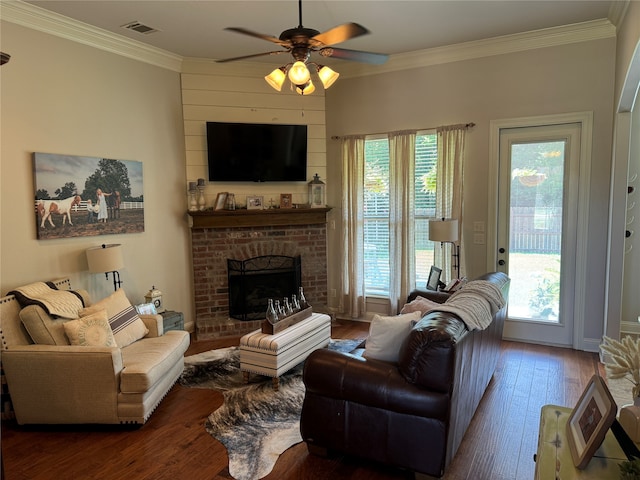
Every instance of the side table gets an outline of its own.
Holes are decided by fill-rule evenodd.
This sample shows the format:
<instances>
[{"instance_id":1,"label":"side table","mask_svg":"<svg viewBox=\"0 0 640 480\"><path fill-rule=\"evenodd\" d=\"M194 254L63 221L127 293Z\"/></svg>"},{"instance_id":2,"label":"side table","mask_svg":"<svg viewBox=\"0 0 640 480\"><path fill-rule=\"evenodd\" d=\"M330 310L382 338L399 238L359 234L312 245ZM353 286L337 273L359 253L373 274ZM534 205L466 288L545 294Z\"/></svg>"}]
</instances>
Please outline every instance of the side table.
<instances>
[{"instance_id":1,"label":"side table","mask_svg":"<svg viewBox=\"0 0 640 480\"><path fill-rule=\"evenodd\" d=\"M627 459L615 436L611 430L608 431L604 440L584 470L575 469L566 434L566 424L572 412L571 408L552 405L542 406L537 453L535 457L536 466L535 471L535 480L562 479L560 480L581 479L604 480L610 479L617 480L620 476L619 464Z\"/></svg>"},{"instance_id":2,"label":"side table","mask_svg":"<svg viewBox=\"0 0 640 480\"><path fill-rule=\"evenodd\" d=\"M166 311L159 314L163 317L163 328L164 332L172 330L184 330L184 317L182 312L172 311Z\"/></svg>"}]
</instances>

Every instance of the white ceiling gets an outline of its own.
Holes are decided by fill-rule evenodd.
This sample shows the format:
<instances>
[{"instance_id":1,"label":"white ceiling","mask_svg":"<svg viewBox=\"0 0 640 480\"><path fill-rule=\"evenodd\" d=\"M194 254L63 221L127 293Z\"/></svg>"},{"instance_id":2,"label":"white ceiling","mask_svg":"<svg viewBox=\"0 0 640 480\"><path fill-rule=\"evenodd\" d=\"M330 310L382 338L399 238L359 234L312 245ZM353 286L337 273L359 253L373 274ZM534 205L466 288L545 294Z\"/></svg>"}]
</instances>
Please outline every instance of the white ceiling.
<instances>
[{"instance_id":1,"label":"white ceiling","mask_svg":"<svg viewBox=\"0 0 640 480\"><path fill-rule=\"evenodd\" d=\"M378 0L304 0L302 6L302 20L305 27L323 31L346 22L357 22L369 29L370 34L338 44L344 48L377 52L392 55L540 29L607 18L615 8L625 4L625 0L602 1L596 0L508 0L498 1L428 0L424 1ZM283 30L298 26L298 2L294 0L281 1L165 0L74 0L68 1L46 0L31 1L27 3L185 57L219 59L277 50L279 46L260 39L225 31L224 27L242 27L260 33L278 37ZM148 35L126 30L122 26L134 21L154 28L159 31ZM269 56L260 58L270 62Z\"/></svg>"}]
</instances>

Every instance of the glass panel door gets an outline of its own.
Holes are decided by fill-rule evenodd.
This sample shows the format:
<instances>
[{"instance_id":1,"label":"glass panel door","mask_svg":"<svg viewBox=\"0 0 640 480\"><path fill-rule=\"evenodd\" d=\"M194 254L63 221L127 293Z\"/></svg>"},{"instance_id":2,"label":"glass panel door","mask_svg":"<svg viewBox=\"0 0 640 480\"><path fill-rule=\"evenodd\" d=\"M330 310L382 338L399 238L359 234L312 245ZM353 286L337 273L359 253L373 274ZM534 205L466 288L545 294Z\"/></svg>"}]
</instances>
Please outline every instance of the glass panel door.
<instances>
[{"instance_id":1,"label":"glass panel door","mask_svg":"<svg viewBox=\"0 0 640 480\"><path fill-rule=\"evenodd\" d=\"M516 340L567 345L572 343L573 292L574 286L575 255L577 188L580 131L578 124L502 129L500 135L500 174L498 230L498 268L508 274L511 279L508 315L504 337Z\"/></svg>"}]
</instances>

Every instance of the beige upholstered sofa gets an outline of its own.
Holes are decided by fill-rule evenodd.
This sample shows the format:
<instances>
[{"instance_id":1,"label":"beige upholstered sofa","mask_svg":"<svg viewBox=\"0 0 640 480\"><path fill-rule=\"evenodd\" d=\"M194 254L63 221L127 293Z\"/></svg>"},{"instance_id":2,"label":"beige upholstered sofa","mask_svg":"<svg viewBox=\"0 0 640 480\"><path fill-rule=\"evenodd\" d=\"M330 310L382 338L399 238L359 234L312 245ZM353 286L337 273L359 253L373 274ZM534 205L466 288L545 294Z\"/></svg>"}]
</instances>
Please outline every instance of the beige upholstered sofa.
<instances>
[{"instance_id":1,"label":"beige upholstered sofa","mask_svg":"<svg viewBox=\"0 0 640 480\"><path fill-rule=\"evenodd\" d=\"M2 342L1 361L16 419L19 424L144 424L183 371L184 354L189 345L189 334L184 331L163 331L162 317L158 315L140 315L143 324L136 317L135 321L142 332L143 337L126 346L99 346L71 345L60 325L66 321L53 319L41 306L31 305L22 309L14 294L0 298L0 335ZM42 320L44 327L38 334L50 335L52 344L36 344L33 340L33 324L28 331L23 320L28 317ZM67 278L51 282L60 290L70 290L70 283ZM77 290L86 306L91 305L87 291ZM95 314L106 316L107 308ZM121 334L115 332L114 339L122 339ZM126 298L120 290L110 297L120 293L120 298ZM103 298L97 305L107 301ZM117 340L123 345L128 342Z\"/></svg>"}]
</instances>

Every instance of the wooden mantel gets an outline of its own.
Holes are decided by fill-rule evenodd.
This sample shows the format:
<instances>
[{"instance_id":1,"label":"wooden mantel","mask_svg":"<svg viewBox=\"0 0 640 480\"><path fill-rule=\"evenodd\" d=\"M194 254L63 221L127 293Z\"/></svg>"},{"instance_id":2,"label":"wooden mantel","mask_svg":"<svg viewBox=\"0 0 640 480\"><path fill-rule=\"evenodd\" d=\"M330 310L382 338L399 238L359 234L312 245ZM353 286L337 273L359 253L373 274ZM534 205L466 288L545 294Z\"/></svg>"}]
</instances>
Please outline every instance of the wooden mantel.
<instances>
[{"instance_id":1,"label":"wooden mantel","mask_svg":"<svg viewBox=\"0 0 640 480\"><path fill-rule=\"evenodd\" d=\"M324 208L306 208L251 210L244 209L230 210L219 210L191 211L187 213L193 218L192 229L270 226L323 224L327 223L326 214L332 208L326 207Z\"/></svg>"}]
</instances>

